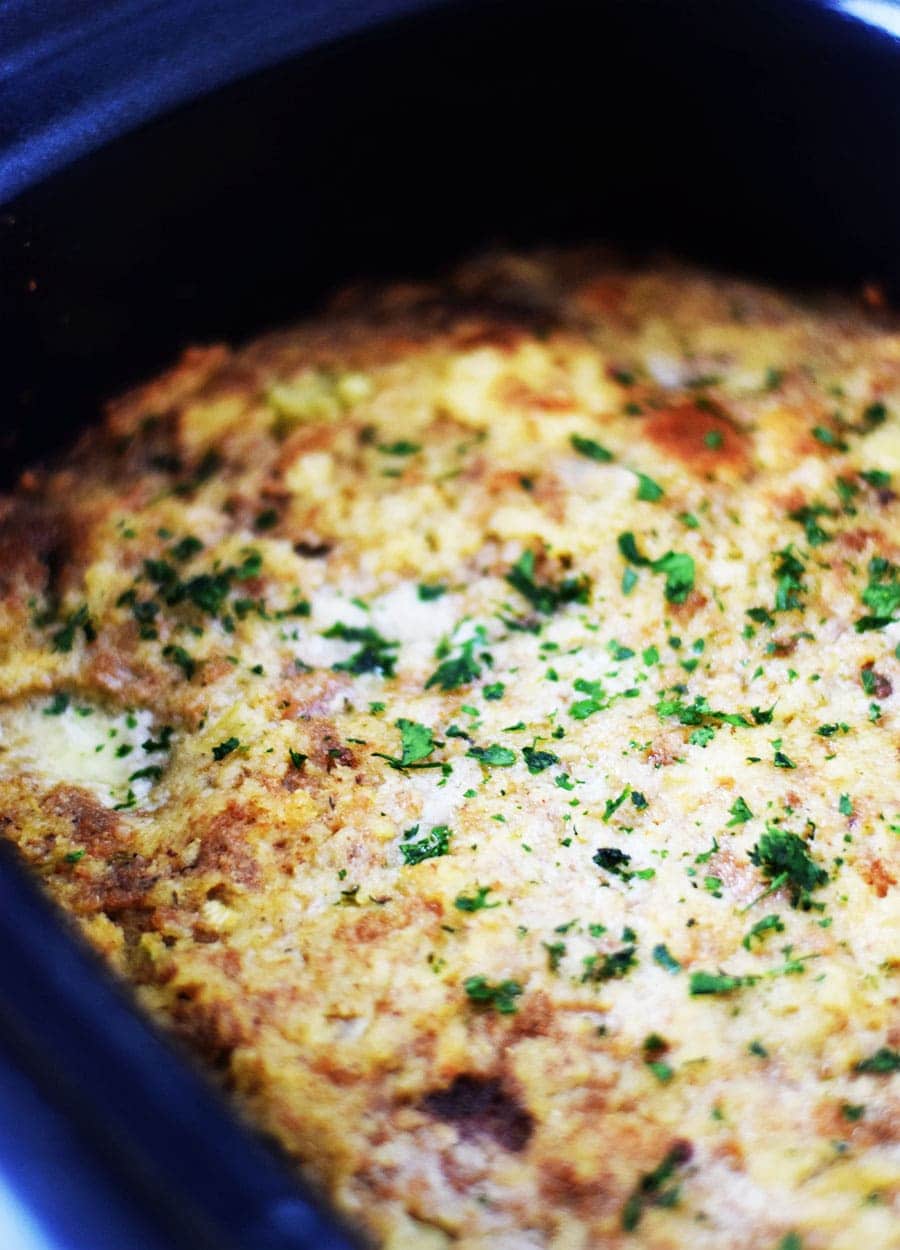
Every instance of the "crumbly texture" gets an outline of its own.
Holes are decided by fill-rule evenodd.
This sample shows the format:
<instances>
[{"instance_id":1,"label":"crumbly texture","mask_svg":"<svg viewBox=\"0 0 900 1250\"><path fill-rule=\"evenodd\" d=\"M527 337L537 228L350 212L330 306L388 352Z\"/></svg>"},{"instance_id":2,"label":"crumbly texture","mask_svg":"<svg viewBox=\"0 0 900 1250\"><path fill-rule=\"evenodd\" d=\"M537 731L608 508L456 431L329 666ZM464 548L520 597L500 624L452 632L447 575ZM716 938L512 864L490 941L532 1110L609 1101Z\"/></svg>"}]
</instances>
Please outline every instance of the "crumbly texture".
<instances>
[{"instance_id":1,"label":"crumbly texture","mask_svg":"<svg viewBox=\"0 0 900 1250\"><path fill-rule=\"evenodd\" d=\"M124 398L58 469L30 473L0 510L0 826L154 1017L183 1037L258 1124L381 1246L407 1248L722 1250L880 1250L900 1246L900 775L900 525L900 333L888 316L846 303L802 300L668 264L635 271L593 253L498 258L467 267L446 284L348 292L319 320L239 349L192 349L173 371Z\"/></svg>"}]
</instances>

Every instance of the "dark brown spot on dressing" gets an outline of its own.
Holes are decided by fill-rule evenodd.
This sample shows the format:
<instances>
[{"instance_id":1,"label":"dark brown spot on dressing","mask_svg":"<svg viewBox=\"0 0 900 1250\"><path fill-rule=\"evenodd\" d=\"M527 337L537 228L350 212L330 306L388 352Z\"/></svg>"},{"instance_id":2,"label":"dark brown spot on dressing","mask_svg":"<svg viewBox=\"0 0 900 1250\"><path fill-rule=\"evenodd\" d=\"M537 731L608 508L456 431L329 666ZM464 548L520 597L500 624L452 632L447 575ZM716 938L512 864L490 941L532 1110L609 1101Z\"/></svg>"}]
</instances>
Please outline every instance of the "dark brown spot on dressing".
<instances>
[{"instance_id":1,"label":"dark brown spot on dressing","mask_svg":"<svg viewBox=\"0 0 900 1250\"><path fill-rule=\"evenodd\" d=\"M535 1127L533 1117L503 1085L499 1079L462 1074L456 1077L450 1086L430 1092L423 1101L424 1109L442 1121L454 1124L464 1137L482 1135L486 1136L505 1149L516 1152L521 1151L527 1144Z\"/></svg>"}]
</instances>

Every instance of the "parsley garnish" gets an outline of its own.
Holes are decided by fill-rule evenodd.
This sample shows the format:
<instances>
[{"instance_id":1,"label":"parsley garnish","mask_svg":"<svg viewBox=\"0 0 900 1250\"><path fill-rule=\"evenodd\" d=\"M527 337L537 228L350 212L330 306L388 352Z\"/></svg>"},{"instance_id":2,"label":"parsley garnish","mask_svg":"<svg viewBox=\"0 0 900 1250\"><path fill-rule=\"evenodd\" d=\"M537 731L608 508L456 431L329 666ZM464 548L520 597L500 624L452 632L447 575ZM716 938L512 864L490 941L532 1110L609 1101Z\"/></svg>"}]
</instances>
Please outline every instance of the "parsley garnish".
<instances>
[{"instance_id":1,"label":"parsley garnish","mask_svg":"<svg viewBox=\"0 0 900 1250\"><path fill-rule=\"evenodd\" d=\"M484 909L491 909L501 906L500 902L487 903L486 899L492 887L476 887L476 895L468 896L459 893L454 902L454 906L461 911L472 913Z\"/></svg>"},{"instance_id":2,"label":"parsley garnish","mask_svg":"<svg viewBox=\"0 0 900 1250\"><path fill-rule=\"evenodd\" d=\"M539 612L545 615L551 615L562 605L574 602L587 603L590 584L589 579L583 575L568 577L557 583L549 582L538 583L535 579L535 554L526 549L511 568L505 580L516 590Z\"/></svg>"},{"instance_id":3,"label":"parsley garnish","mask_svg":"<svg viewBox=\"0 0 900 1250\"><path fill-rule=\"evenodd\" d=\"M693 558L688 554L671 551L654 561L643 555L638 548L633 533L629 531L619 535L618 544L620 552L630 564L649 567L654 573L663 573L666 579L665 588L665 598L672 603L683 603L693 588L695 579L695 566Z\"/></svg>"},{"instance_id":4,"label":"parsley garnish","mask_svg":"<svg viewBox=\"0 0 900 1250\"><path fill-rule=\"evenodd\" d=\"M806 842L794 833L770 825L749 854L750 861L761 868L768 879L774 883L787 884L790 890L792 905L810 908L810 893L830 880L827 871L818 865L811 856Z\"/></svg>"},{"instance_id":5,"label":"parsley garnish","mask_svg":"<svg viewBox=\"0 0 900 1250\"><path fill-rule=\"evenodd\" d=\"M739 796L729 810L732 819L727 822L727 827L731 827L740 824L745 823L753 818L753 814L743 797Z\"/></svg>"},{"instance_id":6,"label":"parsley garnish","mask_svg":"<svg viewBox=\"0 0 900 1250\"><path fill-rule=\"evenodd\" d=\"M442 690L447 691L459 688L475 681L481 676L481 667L473 655L476 642L474 638L464 643L458 656L444 660L426 682L426 690L436 685Z\"/></svg>"},{"instance_id":7,"label":"parsley garnish","mask_svg":"<svg viewBox=\"0 0 900 1250\"><path fill-rule=\"evenodd\" d=\"M765 936L772 932L783 932L785 927L779 916L775 914L770 914L754 924L742 940L742 945L749 951L752 947L754 941L762 941Z\"/></svg>"},{"instance_id":8,"label":"parsley garnish","mask_svg":"<svg viewBox=\"0 0 900 1250\"><path fill-rule=\"evenodd\" d=\"M832 539L833 535L824 530L818 522L818 518L823 515L831 517L835 515L834 510L824 505L805 505L788 513L790 519L803 525L807 541L811 547L821 546Z\"/></svg>"},{"instance_id":9,"label":"parsley garnish","mask_svg":"<svg viewBox=\"0 0 900 1250\"><path fill-rule=\"evenodd\" d=\"M164 657L169 659L182 670L187 680L191 679L196 671L197 663L184 648L179 645L169 644L164 647L162 653Z\"/></svg>"},{"instance_id":10,"label":"parsley garnish","mask_svg":"<svg viewBox=\"0 0 900 1250\"><path fill-rule=\"evenodd\" d=\"M635 1230L640 1222L644 1211L648 1206L672 1207L677 1204L680 1193L679 1184L669 1185L677 1169L689 1161L692 1151L690 1144L686 1142L677 1142L653 1171L643 1174L626 1202L622 1212L622 1226L627 1233Z\"/></svg>"},{"instance_id":11,"label":"parsley garnish","mask_svg":"<svg viewBox=\"0 0 900 1250\"><path fill-rule=\"evenodd\" d=\"M582 975L582 982L601 982L609 980L623 978L638 962L635 955L636 947L631 944L612 952L589 956L584 959L584 971Z\"/></svg>"},{"instance_id":12,"label":"parsley garnish","mask_svg":"<svg viewBox=\"0 0 900 1250\"><path fill-rule=\"evenodd\" d=\"M802 610L805 605L799 596L807 591L801 580L805 572L805 564L794 554L793 545L789 544L785 549L775 553L774 557L778 562L775 569L776 589L774 611Z\"/></svg>"},{"instance_id":13,"label":"parsley garnish","mask_svg":"<svg viewBox=\"0 0 900 1250\"><path fill-rule=\"evenodd\" d=\"M516 762L516 751L496 744L486 747L472 747L466 752L467 756L475 759L485 766L509 766Z\"/></svg>"},{"instance_id":14,"label":"parsley garnish","mask_svg":"<svg viewBox=\"0 0 900 1250\"><path fill-rule=\"evenodd\" d=\"M72 651L77 631L81 630L87 643L92 643L97 638L96 629L88 610L87 605L83 604L74 612L68 616L63 626L52 635L51 640L54 651L66 653Z\"/></svg>"},{"instance_id":15,"label":"parsley garnish","mask_svg":"<svg viewBox=\"0 0 900 1250\"><path fill-rule=\"evenodd\" d=\"M614 847L604 847L598 849L592 857L593 862L606 871L627 880L633 875L626 867L631 861L631 855Z\"/></svg>"},{"instance_id":16,"label":"parsley garnish","mask_svg":"<svg viewBox=\"0 0 900 1250\"><path fill-rule=\"evenodd\" d=\"M720 973L712 973L705 971L696 971L691 974L689 989L691 996L728 994L739 988L755 984L756 978L752 976L736 976Z\"/></svg>"},{"instance_id":17,"label":"parsley garnish","mask_svg":"<svg viewBox=\"0 0 900 1250\"><path fill-rule=\"evenodd\" d=\"M230 737L211 749L214 760L220 761L225 758L240 746L240 740L236 737Z\"/></svg>"},{"instance_id":18,"label":"parsley garnish","mask_svg":"<svg viewBox=\"0 0 900 1250\"><path fill-rule=\"evenodd\" d=\"M401 734L401 757L397 757L375 752L373 754L386 760L393 768L402 769L409 767L439 767L437 763L430 765L421 764L436 748L432 730L420 723L400 717L395 723Z\"/></svg>"},{"instance_id":19,"label":"parsley garnish","mask_svg":"<svg viewBox=\"0 0 900 1250\"><path fill-rule=\"evenodd\" d=\"M554 765L559 763L559 758L554 753L547 751L542 751L529 747L524 747L522 753L530 774L537 774Z\"/></svg>"},{"instance_id":20,"label":"parsley garnish","mask_svg":"<svg viewBox=\"0 0 900 1250\"><path fill-rule=\"evenodd\" d=\"M398 642L385 639L374 628L348 626L342 622L337 622L323 633L323 637L339 639L343 641L362 643L361 648L348 659L334 664L332 668L336 671L346 671L357 675L372 672L376 672L386 677L393 677L397 657L392 653L400 647Z\"/></svg>"},{"instance_id":21,"label":"parsley garnish","mask_svg":"<svg viewBox=\"0 0 900 1250\"><path fill-rule=\"evenodd\" d=\"M863 603L871 610L871 614L856 620L855 627L857 632L879 629L891 623L895 619L894 614L900 607L900 568L884 557L876 556L871 559L868 566L869 582L861 596Z\"/></svg>"},{"instance_id":22,"label":"parsley garnish","mask_svg":"<svg viewBox=\"0 0 900 1250\"><path fill-rule=\"evenodd\" d=\"M883 1075L900 1072L900 1051L885 1046L878 1049L871 1055L857 1063L854 1070L859 1073L879 1075Z\"/></svg>"},{"instance_id":23,"label":"parsley garnish","mask_svg":"<svg viewBox=\"0 0 900 1250\"><path fill-rule=\"evenodd\" d=\"M570 441L572 446L579 454L599 462L609 462L613 460L613 455L604 447L592 439L573 434Z\"/></svg>"},{"instance_id":24,"label":"parsley garnish","mask_svg":"<svg viewBox=\"0 0 900 1250\"><path fill-rule=\"evenodd\" d=\"M824 445L840 451L847 451L848 447L847 443L831 430L826 427L820 426L814 426L811 432L815 439Z\"/></svg>"},{"instance_id":25,"label":"parsley garnish","mask_svg":"<svg viewBox=\"0 0 900 1250\"><path fill-rule=\"evenodd\" d=\"M636 495L638 500L650 502L655 502L662 498L665 493L663 488L650 477L634 469L635 476L638 478L638 487Z\"/></svg>"},{"instance_id":26,"label":"parsley garnish","mask_svg":"<svg viewBox=\"0 0 900 1250\"><path fill-rule=\"evenodd\" d=\"M389 444L382 444L378 445L378 449L381 453L396 456L408 456L417 453L422 450L421 445L405 440L399 440Z\"/></svg>"},{"instance_id":27,"label":"parsley garnish","mask_svg":"<svg viewBox=\"0 0 900 1250\"><path fill-rule=\"evenodd\" d=\"M669 951L665 944L659 944L653 947L652 954L653 960L661 967L668 972L672 974L678 973L681 969L681 964Z\"/></svg>"},{"instance_id":28,"label":"parsley garnish","mask_svg":"<svg viewBox=\"0 0 900 1250\"><path fill-rule=\"evenodd\" d=\"M43 711L44 716L58 716L64 713L68 707L70 702L70 698L67 694L60 692L55 692L51 702Z\"/></svg>"},{"instance_id":29,"label":"parsley garnish","mask_svg":"<svg viewBox=\"0 0 900 1250\"><path fill-rule=\"evenodd\" d=\"M298 771L302 770L308 758L306 754L293 749L289 749L289 756L292 766Z\"/></svg>"},{"instance_id":30,"label":"parsley garnish","mask_svg":"<svg viewBox=\"0 0 900 1250\"><path fill-rule=\"evenodd\" d=\"M447 591L447 586L441 583L420 583L417 588L417 592L419 600L425 602L433 601L442 597Z\"/></svg>"},{"instance_id":31,"label":"parsley garnish","mask_svg":"<svg viewBox=\"0 0 900 1250\"><path fill-rule=\"evenodd\" d=\"M484 1008L492 1008L502 1014L514 1014L518 1009L515 999L523 994L523 987L516 980L506 980L492 985L483 975L475 975L467 978L464 983L464 989L471 1003Z\"/></svg>"},{"instance_id":32,"label":"parsley garnish","mask_svg":"<svg viewBox=\"0 0 900 1250\"><path fill-rule=\"evenodd\" d=\"M447 825L434 826L429 833L418 838L419 826L415 825L404 832L400 849L405 865L415 865L426 859L446 855L449 851L451 831Z\"/></svg>"}]
</instances>

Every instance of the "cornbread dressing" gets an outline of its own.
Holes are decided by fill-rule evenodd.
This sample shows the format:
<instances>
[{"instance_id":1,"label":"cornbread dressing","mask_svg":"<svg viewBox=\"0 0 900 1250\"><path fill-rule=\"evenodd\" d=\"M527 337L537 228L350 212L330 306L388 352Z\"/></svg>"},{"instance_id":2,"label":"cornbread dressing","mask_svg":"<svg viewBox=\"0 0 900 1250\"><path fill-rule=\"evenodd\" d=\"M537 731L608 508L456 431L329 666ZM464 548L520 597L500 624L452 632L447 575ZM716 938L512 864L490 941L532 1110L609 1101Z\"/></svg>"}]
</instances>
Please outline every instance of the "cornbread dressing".
<instances>
[{"instance_id":1,"label":"cornbread dressing","mask_svg":"<svg viewBox=\"0 0 900 1250\"><path fill-rule=\"evenodd\" d=\"M802 298L667 263L633 269L596 252L497 257L464 267L446 283L348 291L319 319L240 349L191 349L172 371L121 399L58 467L30 472L0 506L0 828L150 1013L202 1058L249 1121L271 1135L345 1214L388 1250L888 1250L900 1244L900 334L891 315L848 302Z\"/></svg>"}]
</instances>

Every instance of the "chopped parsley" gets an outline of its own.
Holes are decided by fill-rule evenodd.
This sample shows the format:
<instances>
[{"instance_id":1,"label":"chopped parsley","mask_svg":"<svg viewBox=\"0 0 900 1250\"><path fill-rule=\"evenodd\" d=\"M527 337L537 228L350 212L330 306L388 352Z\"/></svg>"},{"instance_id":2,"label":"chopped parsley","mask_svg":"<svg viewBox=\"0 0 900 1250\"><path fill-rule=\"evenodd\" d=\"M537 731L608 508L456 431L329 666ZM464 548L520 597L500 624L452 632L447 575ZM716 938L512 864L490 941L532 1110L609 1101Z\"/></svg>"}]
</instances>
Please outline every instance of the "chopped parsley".
<instances>
[{"instance_id":1,"label":"chopped parsley","mask_svg":"<svg viewBox=\"0 0 900 1250\"><path fill-rule=\"evenodd\" d=\"M794 833L770 825L751 851L749 857L751 862L762 869L763 873L772 883L772 888L777 888L775 884L788 886L793 906L801 906L806 910L811 906L810 899L811 892L827 883L829 876L826 870L818 865L809 853L807 842Z\"/></svg>"},{"instance_id":2,"label":"chopped parsley","mask_svg":"<svg viewBox=\"0 0 900 1250\"><path fill-rule=\"evenodd\" d=\"M885 1046L878 1049L871 1055L857 1063L854 1070L858 1073L864 1074L885 1075L900 1072L900 1051Z\"/></svg>"},{"instance_id":3,"label":"chopped parsley","mask_svg":"<svg viewBox=\"0 0 900 1250\"><path fill-rule=\"evenodd\" d=\"M58 652L67 653L71 651L78 631L82 632L87 643L94 642L97 636L96 629L87 607L83 604L66 618L64 625L51 636L53 650Z\"/></svg>"},{"instance_id":4,"label":"chopped parsley","mask_svg":"<svg viewBox=\"0 0 900 1250\"><path fill-rule=\"evenodd\" d=\"M407 456L415 454L422 450L421 445L405 440L399 440L389 444L382 444L378 445L378 451L384 454L396 456Z\"/></svg>"},{"instance_id":5,"label":"chopped parsley","mask_svg":"<svg viewBox=\"0 0 900 1250\"><path fill-rule=\"evenodd\" d=\"M665 493L663 488L651 478L643 473L634 470L635 475L638 479L638 487L636 496L638 500L649 502L655 502L662 498Z\"/></svg>"},{"instance_id":6,"label":"chopped parsley","mask_svg":"<svg viewBox=\"0 0 900 1250\"><path fill-rule=\"evenodd\" d=\"M584 970L582 977L582 982L602 982L614 979L622 979L637 963L635 945L628 945L612 952L588 956L583 960Z\"/></svg>"},{"instance_id":7,"label":"chopped parsley","mask_svg":"<svg viewBox=\"0 0 900 1250\"><path fill-rule=\"evenodd\" d=\"M492 1008L501 1014L514 1014L518 1008L515 1000L524 992L520 983L514 980L506 980L493 984L481 975L467 977L464 983L464 989L471 1003L481 1008Z\"/></svg>"},{"instance_id":8,"label":"chopped parsley","mask_svg":"<svg viewBox=\"0 0 900 1250\"><path fill-rule=\"evenodd\" d=\"M829 428L818 425L813 427L811 432L814 438L823 445L839 451L848 451L848 444L843 440L833 431Z\"/></svg>"},{"instance_id":9,"label":"chopped parsley","mask_svg":"<svg viewBox=\"0 0 900 1250\"><path fill-rule=\"evenodd\" d=\"M612 461L614 457L607 449L597 442L589 438L573 434L570 441L573 448L581 455L598 462L608 463Z\"/></svg>"},{"instance_id":10,"label":"chopped parsley","mask_svg":"<svg viewBox=\"0 0 900 1250\"><path fill-rule=\"evenodd\" d=\"M800 596L806 593L806 587L802 581L805 571L805 564L794 554L793 545L789 545L773 555L777 562L774 572L776 580L776 589L774 610L778 612L803 609L805 605Z\"/></svg>"},{"instance_id":11,"label":"chopped parsley","mask_svg":"<svg viewBox=\"0 0 900 1250\"><path fill-rule=\"evenodd\" d=\"M424 602L428 602L436 600L442 597L447 591L447 585L440 583L420 583L417 588L417 594L420 601Z\"/></svg>"},{"instance_id":12,"label":"chopped parsley","mask_svg":"<svg viewBox=\"0 0 900 1250\"><path fill-rule=\"evenodd\" d=\"M729 810L732 819L727 822L727 827L731 827L740 824L745 823L753 818L753 813L744 799L739 796Z\"/></svg>"},{"instance_id":13,"label":"chopped parsley","mask_svg":"<svg viewBox=\"0 0 900 1250\"><path fill-rule=\"evenodd\" d=\"M622 1226L625 1231L632 1232L638 1227L645 1209L651 1206L669 1208L677 1205L680 1195L680 1184L670 1184L676 1174L676 1169L687 1163L693 1153L690 1144L680 1140L672 1146L658 1166L651 1172L642 1174L625 1204L622 1213Z\"/></svg>"},{"instance_id":14,"label":"chopped parsley","mask_svg":"<svg viewBox=\"0 0 900 1250\"><path fill-rule=\"evenodd\" d=\"M307 755L299 751L293 749L289 749L289 756L292 766L299 771L303 769L308 759Z\"/></svg>"},{"instance_id":15,"label":"chopped parsley","mask_svg":"<svg viewBox=\"0 0 900 1250\"><path fill-rule=\"evenodd\" d=\"M670 551L653 562L640 552L633 533L629 531L619 535L618 542L620 553L631 565L649 567L653 572L665 574L665 597L669 603L684 603L693 588L695 579L695 566L693 558L687 554Z\"/></svg>"},{"instance_id":16,"label":"chopped parsley","mask_svg":"<svg viewBox=\"0 0 900 1250\"><path fill-rule=\"evenodd\" d=\"M473 897L462 894L457 895L453 905L460 911L471 913L484 909L491 909L501 906L499 901L490 903L486 901L492 887L476 887L476 893Z\"/></svg>"},{"instance_id":17,"label":"chopped parsley","mask_svg":"<svg viewBox=\"0 0 900 1250\"><path fill-rule=\"evenodd\" d=\"M593 862L611 874L619 876L626 880L630 879L632 873L627 870L632 858L629 854L614 847L602 847L597 850L592 857Z\"/></svg>"},{"instance_id":18,"label":"chopped parsley","mask_svg":"<svg viewBox=\"0 0 900 1250\"><path fill-rule=\"evenodd\" d=\"M767 935L774 932L780 933L784 931L785 926L777 914L770 914L754 924L742 940L742 944L748 951L752 949L754 942L762 942Z\"/></svg>"},{"instance_id":19,"label":"chopped parsley","mask_svg":"<svg viewBox=\"0 0 900 1250\"><path fill-rule=\"evenodd\" d=\"M820 546L831 540L833 536L820 525L818 518L822 516L832 517L836 515L834 509L821 504L804 505L787 513L790 519L803 525L807 542L812 547Z\"/></svg>"},{"instance_id":20,"label":"chopped parsley","mask_svg":"<svg viewBox=\"0 0 900 1250\"><path fill-rule=\"evenodd\" d=\"M434 826L429 833L419 836L419 825L417 824L404 832L400 848L405 865L415 865L429 858L440 857L449 853L451 832L447 825Z\"/></svg>"},{"instance_id":21,"label":"chopped parsley","mask_svg":"<svg viewBox=\"0 0 900 1250\"><path fill-rule=\"evenodd\" d=\"M169 644L163 648L162 653L164 657L171 660L176 666L180 668L187 680L191 679L196 672L197 662L181 645Z\"/></svg>"},{"instance_id":22,"label":"chopped parsley","mask_svg":"<svg viewBox=\"0 0 900 1250\"><path fill-rule=\"evenodd\" d=\"M240 740L236 737L230 737L211 749L214 760L219 761L223 760L240 746Z\"/></svg>"},{"instance_id":23,"label":"chopped parsley","mask_svg":"<svg viewBox=\"0 0 900 1250\"><path fill-rule=\"evenodd\" d=\"M509 766L515 763L516 757L516 751L497 744L494 744L483 748L479 747L472 747L466 752L467 756L475 759L485 766Z\"/></svg>"},{"instance_id":24,"label":"chopped parsley","mask_svg":"<svg viewBox=\"0 0 900 1250\"><path fill-rule=\"evenodd\" d=\"M728 994L740 988L755 984L756 978L752 976L736 976L720 973L712 973L705 971L696 971L691 974L689 991L692 996L709 995L721 995Z\"/></svg>"},{"instance_id":25,"label":"chopped parsley","mask_svg":"<svg viewBox=\"0 0 900 1250\"><path fill-rule=\"evenodd\" d=\"M361 648L346 660L335 663L332 667L335 671L344 671L357 675L373 672L386 677L395 677L396 652L400 643L385 639L372 627L349 626L342 622L337 622L321 635L326 638L362 644Z\"/></svg>"},{"instance_id":26,"label":"chopped parsley","mask_svg":"<svg viewBox=\"0 0 900 1250\"><path fill-rule=\"evenodd\" d=\"M862 601L870 610L870 614L859 618L854 625L857 632L883 628L896 619L894 615L900 607L900 567L883 557L877 556L869 560L868 569L869 581L861 596Z\"/></svg>"},{"instance_id":27,"label":"chopped parsley","mask_svg":"<svg viewBox=\"0 0 900 1250\"><path fill-rule=\"evenodd\" d=\"M416 766L423 766L421 762L427 759L436 748L432 730L420 723L400 717L395 723L401 734L401 757L390 756L377 752L372 753L384 759L393 767L399 769ZM440 765L423 765L430 768Z\"/></svg>"},{"instance_id":28,"label":"chopped parsley","mask_svg":"<svg viewBox=\"0 0 900 1250\"><path fill-rule=\"evenodd\" d=\"M535 610L545 615L551 615L562 605L574 602L587 604L590 582L585 575L569 576L557 583L551 581L539 582L535 579L535 555L531 550L525 550L509 571L505 580L528 601Z\"/></svg>"},{"instance_id":29,"label":"chopped parsley","mask_svg":"<svg viewBox=\"0 0 900 1250\"><path fill-rule=\"evenodd\" d=\"M652 958L658 965L666 971L672 974L678 973L681 969L682 965L669 951L665 944L657 944L652 951Z\"/></svg>"},{"instance_id":30,"label":"chopped parsley","mask_svg":"<svg viewBox=\"0 0 900 1250\"><path fill-rule=\"evenodd\" d=\"M539 750L529 747L525 747L522 752L523 758L530 774L537 774L554 765L559 763L559 757L552 752Z\"/></svg>"},{"instance_id":31,"label":"chopped parsley","mask_svg":"<svg viewBox=\"0 0 900 1250\"><path fill-rule=\"evenodd\" d=\"M51 702L48 706L43 709L44 716L58 716L64 713L69 706L70 699L67 694L60 692L55 692Z\"/></svg>"},{"instance_id":32,"label":"chopped parsley","mask_svg":"<svg viewBox=\"0 0 900 1250\"><path fill-rule=\"evenodd\" d=\"M442 661L426 683L426 690L436 686L445 691L453 690L472 683L481 676L481 667L474 654L477 639L471 638L463 644L458 655Z\"/></svg>"}]
</instances>

